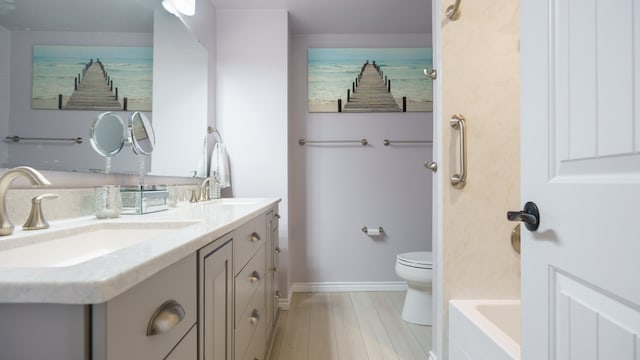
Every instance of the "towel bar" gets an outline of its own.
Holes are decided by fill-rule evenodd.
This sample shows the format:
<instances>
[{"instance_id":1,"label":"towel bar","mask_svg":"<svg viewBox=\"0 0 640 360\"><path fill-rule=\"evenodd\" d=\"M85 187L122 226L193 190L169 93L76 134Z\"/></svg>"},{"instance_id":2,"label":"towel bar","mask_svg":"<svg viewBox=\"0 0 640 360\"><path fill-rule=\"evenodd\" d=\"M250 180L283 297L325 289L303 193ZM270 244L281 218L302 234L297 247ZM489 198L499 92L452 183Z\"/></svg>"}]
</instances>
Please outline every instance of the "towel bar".
<instances>
[{"instance_id":1,"label":"towel bar","mask_svg":"<svg viewBox=\"0 0 640 360\"><path fill-rule=\"evenodd\" d=\"M307 144L331 144L335 143L342 144L355 143L360 144L364 146L368 145L368 141L367 139L355 140L310 140L300 139L297 143L301 146L303 146Z\"/></svg>"},{"instance_id":2,"label":"towel bar","mask_svg":"<svg viewBox=\"0 0 640 360\"><path fill-rule=\"evenodd\" d=\"M434 142L430 140L393 140L385 139L383 143L384 143L384 146L389 146L395 143L406 144L431 144Z\"/></svg>"},{"instance_id":3,"label":"towel bar","mask_svg":"<svg viewBox=\"0 0 640 360\"><path fill-rule=\"evenodd\" d=\"M83 137L71 138L61 138L39 137L30 137L10 136L6 136L5 138L8 142L12 142L17 143L21 141L53 141L68 142L72 142L78 144L83 143Z\"/></svg>"}]
</instances>

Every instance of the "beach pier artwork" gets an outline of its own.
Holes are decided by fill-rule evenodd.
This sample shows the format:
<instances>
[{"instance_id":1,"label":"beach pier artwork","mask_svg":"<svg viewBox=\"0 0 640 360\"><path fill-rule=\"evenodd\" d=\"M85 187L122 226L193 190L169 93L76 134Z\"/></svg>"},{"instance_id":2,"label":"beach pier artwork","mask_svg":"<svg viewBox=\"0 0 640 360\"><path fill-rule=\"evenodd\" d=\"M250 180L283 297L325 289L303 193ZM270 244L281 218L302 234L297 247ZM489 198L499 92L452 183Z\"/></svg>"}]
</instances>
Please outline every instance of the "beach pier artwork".
<instances>
[{"instance_id":1,"label":"beach pier artwork","mask_svg":"<svg viewBox=\"0 0 640 360\"><path fill-rule=\"evenodd\" d=\"M113 80L111 80L102 63L99 59L95 60L91 59L84 67L82 71L82 76L78 75L74 80L74 91L66 104L62 105L62 94L59 94L59 109L80 110L99 110L104 111L115 110L127 110L127 97L123 98L123 105L118 100L118 89L116 86L114 91Z\"/></svg>"},{"instance_id":2,"label":"beach pier artwork","mask_svg":"<svg viewBox=\"0 0 640 360\"><path fill-rule=\"evenodd\" d=\"M353 83L351 89L347 89L347 102L342 109L338 109L338 112L406 112L406 97L404 97L404 107L401 109L391 93L391 82L388 78L384 78L383 72L378 65L374 61L371 63L367 60Z\"/></svg>"},{"instance_id":3,"label":"beach pier artwork","mask_svg":"<svg viewBox=\"0 0 640 360\"><path fill-rule=\"evenodd\" d=\"M401 112L432 111L432 82L424 76L424 69L432 67L432 50L428 48L308 48L308 112Z\"/></svg>"},{"instance_id":4,"label":"beach pier artwork","mask_svg":"<svg viewBox=\"0 0 640 360\"><path fill-rule=\"evenodd\" d=\"M152 111L152 56L153 52L151 47L120 47L35 45L33 49L32 109L39 109L117 111Z\"/></svg>"}]
</instances>

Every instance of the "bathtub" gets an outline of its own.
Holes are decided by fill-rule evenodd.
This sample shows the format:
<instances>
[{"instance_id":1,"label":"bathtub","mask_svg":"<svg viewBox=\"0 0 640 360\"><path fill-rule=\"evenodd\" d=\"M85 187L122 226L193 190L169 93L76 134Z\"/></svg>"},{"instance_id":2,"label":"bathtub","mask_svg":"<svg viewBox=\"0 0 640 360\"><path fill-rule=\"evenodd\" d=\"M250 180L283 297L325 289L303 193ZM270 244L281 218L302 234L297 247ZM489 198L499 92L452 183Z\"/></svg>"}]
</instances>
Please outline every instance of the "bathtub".
<instances>
[{"instance_id":1,"label":"bathtub","mask_svg":"<svg viewBox=\"0 0 640 360\"><path fill-rule=\"evenodd\" d=\"M450 300L449 305L449 350L450 360L520 360L520 300Z\"/></svg>"}]
</instances>

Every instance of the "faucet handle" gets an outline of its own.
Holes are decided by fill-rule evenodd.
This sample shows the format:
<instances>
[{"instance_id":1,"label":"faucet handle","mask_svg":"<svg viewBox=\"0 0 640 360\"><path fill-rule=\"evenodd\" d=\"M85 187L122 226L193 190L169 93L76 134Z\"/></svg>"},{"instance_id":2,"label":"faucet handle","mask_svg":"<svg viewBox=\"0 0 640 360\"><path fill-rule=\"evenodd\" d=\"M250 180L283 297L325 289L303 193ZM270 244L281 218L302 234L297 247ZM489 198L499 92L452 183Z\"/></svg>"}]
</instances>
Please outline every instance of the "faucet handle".
<instances>
[{"instance_id":1,"label":"faucet handle","mask_svg":"<svg viewBox=\"0 0 640 360\"><path fill-rule=\"evenodd\" d=\"M58 194L50 193L45 193L32 198L32 206L30 214L27 220L23 226L23 230L32 230L45 229L50 227L43 215L41 205L41 201L44 199L54 199L59 197Z\"/></svg>"}]
</instances>

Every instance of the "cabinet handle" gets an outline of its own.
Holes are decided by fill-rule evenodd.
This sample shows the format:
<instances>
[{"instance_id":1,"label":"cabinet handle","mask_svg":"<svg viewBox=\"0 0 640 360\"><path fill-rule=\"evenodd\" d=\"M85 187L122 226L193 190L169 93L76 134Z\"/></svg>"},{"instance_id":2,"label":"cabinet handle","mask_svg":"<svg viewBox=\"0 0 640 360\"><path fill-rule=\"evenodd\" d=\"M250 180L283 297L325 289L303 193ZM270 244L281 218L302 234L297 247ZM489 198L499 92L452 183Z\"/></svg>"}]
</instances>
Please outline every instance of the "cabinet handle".
<instances>
[{"instance_id":1,"label":"cabinet handle","mask_svg":"<svg viewBox=\"0 0 640 360\"><path fill-rule=\"evenodd\" d=\"M250 276L249 279L250 282L253 283L260 281L260 275L257 271L253 271Z\"/></svg>"},{"instance_id":2,"label":"cabinet handle","mask_svg":"<svg viewBox=\"0 0 640 360\"><path fill-rule=\"evenodd\" d=\"M152 316L148 324L146 335L151 336L167 332L181 322L185 316L185 311L182 305L174 300L168 300L157 309Z\"/></svg>"},{"instance_id":3,"label":"cabinet handle","mask_svg":"<svg viewBox=\"0 0 640 360\"><path fill-rule=\"evenodd\" d=\"M276 298L274 299L279 299L280 297L280 292L278 289L275 293L274 297Z\"/></svg>"},{"instance_id":4,"label":"cabinet handle","mask_svg":"<svg viewBox=\"0 0 640 360\"><path fill-rule=\"evenodd\" d=\"M257 324L260 319L260 314L258 310L256 309L254 309L251 314L251 316L249 320L251 324Z\"/></svg>"},{"instance_id":5,"label":"cabinet handle","mask_svg":"<svg viewBox=\"0 0 640 360\"><path fill-rule=\"evenodd\" d=\"M258 233L254 232L251 235L250 239L252 242L256 242L261 240L260 235Z\"/></svg>"},{"instance_id":6,"label":"cabinet handle","mask_svg":"<svg viewBox=\"0 0 640 360\"><path fill-rule=\"evenodd\" d=\"M278 247L277 246L274 250L275 254L279 254L281 253L281 249Z\"/></svg>"},{"instance_id":7,"label":"cabinet handle","mask_svg":"<svg viewBox=\"0 0 640 360\"><path fill-rule=\"evenodd\" d=\"M275 216L278 220L279 219L282 217L280 215L276 213Z\"/></svg>"},{"instance_id":8,"label":"cabinet handle","mask_svg":"<svg viewBox=\"0 0 640 360\"><path fill-rule=\"evenodd\" d=\"M274 272L277 272L277 270L278 272L277 267L273 267L271 270Z\"/></svg>"}]
</instances>

